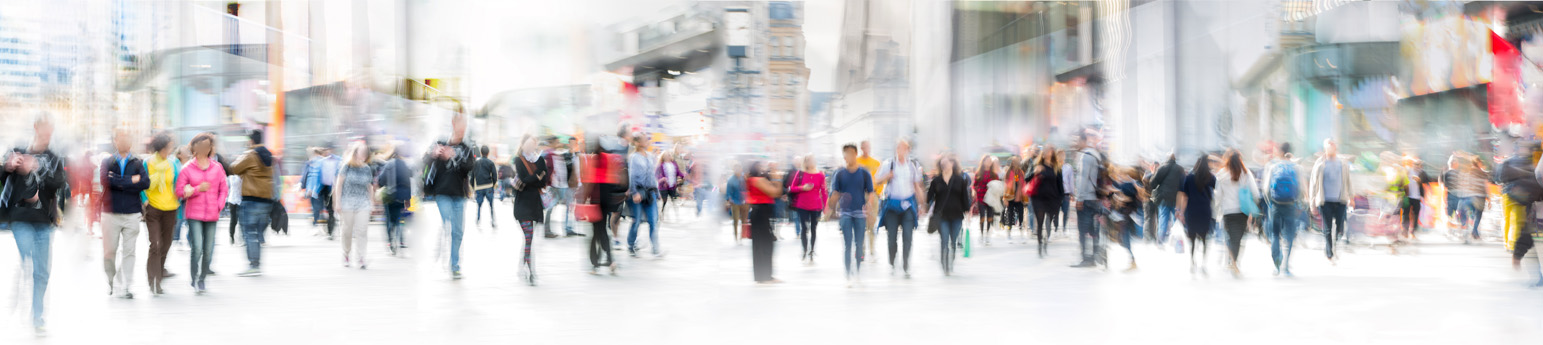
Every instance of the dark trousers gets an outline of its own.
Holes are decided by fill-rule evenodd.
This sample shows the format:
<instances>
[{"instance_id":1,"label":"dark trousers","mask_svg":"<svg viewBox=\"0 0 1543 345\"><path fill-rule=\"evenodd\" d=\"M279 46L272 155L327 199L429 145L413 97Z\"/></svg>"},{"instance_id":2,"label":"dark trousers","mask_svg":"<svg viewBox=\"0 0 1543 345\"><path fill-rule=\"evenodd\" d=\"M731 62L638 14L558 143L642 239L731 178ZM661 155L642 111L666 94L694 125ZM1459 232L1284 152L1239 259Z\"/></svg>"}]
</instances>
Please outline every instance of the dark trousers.
<instances>
[{"instance_id":1,"label":"dark trousers","mask_svg":"<svg viewBox=\"0 0 1543 345\"><path fill-rule=\"evenodd\" d=\"M226 208L229 214L229 228L230 244L235 244L237 238L236 233L238 224L240 205L227 203Z\"/></svg>"},{"instance_id":2,"label":"dark trousers","mask_svg":"<svg viewBox=\"0 0 1543 345\"><path fill-rule=\"evenodd\" d=\"M1060 205L1053 199L1042 199L1033 201L1035 232L1037 243L1044 245L1045 241L1047 230L1051 223L1055 223L1056 214L1060 210Z\"/></svg>"},{"instance_id":3,"label":"dark trousers","mask_svg":"<svg viewBox=\"0 0 1543 345\"><path fill-rule=\"evenodd\" d=\"M172 232L177 220L176 211L162 211L146 204L143 213L147 226L150 244L148 258L146 263L147 281L152 290L159 287L165 273L165 263L172 239Z\"/></svg>"},{"instance_id":4,"label":"dark trousers","mask_svg":"<svg viewBox=\"0 0 1543 345\"><path fill-rule=\"evenodd\" d=\"M402 213L405 207L404 203L400 201L393 201L385 204L385 212L386 224L388 247L394 244L399 246L405 244L402 232L403 228L402 219Z\"/></svg>"},{"instance_id":5,"label":"dark trousers","mask_svg":"<svg viewBox=\"0 0 1543 345\"><path fill-rule=\"evenodd\" d=\"M758 282L773 281L772 273L773 269L772 262L775 236L772 232L771 219L774 212L775 204L753 204L749 216L751 229L752 253L754 280Z\"/></svg>"},{"instance_id":6,"label":"dark trousers","mask_svg":"<svg viewBox=\"0 0 1543 345\"><path fill-rule=\"evenodd\" d=\"M1082 203L1082 208L1077 211L1077 215L1079 244L1081 249L1082 262L1090 264L1095 262L1095 257L1100 238L1096 221L1096 216L1102 214L1101 210L1102 206L1095 201L1087 201Z\"/></svg>"},{"instance_id":7,"label":"dark trousers","mask_svg":"<svg viewBox=\"0 0 1543 345\"><path fill-rule=\"evenodd\" d=\"M1248 223L1248 215L1241 213L1230 214L1224 215L1222 220L1224 229L1227 235L1227 247L1230 260L1235 264L1240 252L1242 239L1247 229Z\"/></svg>"},{"instance_id":8,"label":"dark trousers","mask_svg":"<svg viewBox=\"0 0 1543 345\"><path fill-rule=\"evenodd\" d=\"M804 256L812 256L815 248L816 232L816 228L819 222L821 212L817 210L803 210L801 209L796 212L800 218L799 220L802 225L803 230L799 234L802 246Z\"/></svg>"},{"instance_id":9,"label":"dark trousers","mask_svg":"<svg viewBox=\"0 0 1543 345\"><path fill-rule=\"evenodd\" d=\"M494 207L493 188L487 188L485 189L477 190L474 195L477 206L476 217L477 222L480 222L482 212L483 201L487 202L489 218L491 223L496 227L496 221Z\"/></svg>"},{"instance_id":10,"label":"dark trousers","mask_svg":"<svg viewBox=\"0 0 1543 345\"><path fill-rule=\"evenodd\" d=\"M912 245L912 235L917 223L916 208L905 210L884 210L883 218L888 234L889 264L894 267L898 249L903 248L901 259L902 263L901 268L908 273L909 267L909 256ZM897 240L903 243L897 245Z\"/></svg>"},{"instance_id":11,"label":"dark trousers","mask_svg":"<svg viewBox=\"0 0 1543 345\"><path fill-rule=\"evenodd\" d=\"M333 207L332 192L332 186L324 185L320 187L317 198L313 198L313 226L320 220L320 212L324 209L327 215L326 220L326 233L329 237L333 236L336 222L335 211ZM319 209L315 203L316 201L320 201L321 205Z\"/></svg>"},{"instance_id":12,"label":"dark trousers","mask_svg":"<svg viewBox=\"0 0 1543 345\"><path fill-rule=\"evenodd\" d=\"M599 203L600 217L591 222L591 229L589 251L589 257L593 267L599 267L608 266L614 262L612 251L612 243L610 233L607 229L608 224L611 224L613 219L619 214L620 204L616 203L601 201Z\"/></svg>"},{"instance_id":13,"label":"dark trousers","mask_svg":"<svg viewBox=\"0 0 1543 345\"><path fill-rule=\"evenodd\" d=\"M1347 208L1345 203L1341 202L1325 202L1320 208L1323 224L1322 230L1325 236L1325 253L1328 258L1333 259L1335 254L1336 243L1344 240L1345 236L1345 224Z\"/></svg>"},{"instance_id":14,"label":"dark trousers","mask_svg":"<svg viewBox=\"0 0 1543 345\"><path fill-rule=\"evenodd\" d=\"M1408 235L1412 236L1413 232L1418 229L1418 225L1420 214L1422 207L1420 199L1408 199L1406 198L1401 212L1403 229Z\"/></svg>"}]
</instances>

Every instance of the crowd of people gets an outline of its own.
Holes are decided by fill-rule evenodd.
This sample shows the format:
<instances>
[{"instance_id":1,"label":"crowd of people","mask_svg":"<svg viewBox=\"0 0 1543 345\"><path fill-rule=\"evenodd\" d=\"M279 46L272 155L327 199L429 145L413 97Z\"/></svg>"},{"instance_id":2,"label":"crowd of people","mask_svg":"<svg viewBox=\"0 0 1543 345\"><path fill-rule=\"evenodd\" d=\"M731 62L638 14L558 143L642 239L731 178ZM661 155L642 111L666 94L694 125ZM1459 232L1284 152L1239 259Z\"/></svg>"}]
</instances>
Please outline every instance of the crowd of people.
<instances>
[{"instance_id":1,"label":"crowd of people","mask_svg":"<svg viewBox=\"0 0 1543 345\"><path fill-rule=\"evenodd\" d=\"M1027 145L1014 156L984 155L968 167L950 152L919 159L906 139L895 143L893 157L874 158L869 141L841 145L841 166L823 170L813 155L794 158L785 171L767 159L740 159L727 163L728 175L716 178L684 147L656 151L648 137L623 125L615 132L576 138L524 136L506 161L466 138L466 117L453 116L450 137L432 143L415 163L394 145L369 145L363 140L350 142L340 158L327 146L312 148L295 190L308 200L316 236L341 237L342 266L366 269L368 235L373 211L382 211L389 255L408 247L403 213L418 200L436 205L447 251L450 279L462 279L461 254L468 197L477 204L475 222L481 223L483 203L489 207L488 222L496 230L495 199L512 198L512 216L525 237L518 274L529 286L537 283L532 242L539 222L546 238L587 237L590 274L620 270L614 252L663 258L658 217L672 201L694 200L697 215L720 196L734 242L751 241L752 277L756 283L775 284L773 261L779 219L791 224L799 239L800 261L813 265L819 223L834 220L841 236L844 272L849 286L859 285L864 262L877 262L874 232L883 229L891 274L910 279L913 232L919 227L938 235L942 273L953 276L957 258L972 245L967 225L975 225L979 246L990 246L995 229L1011 244L1035 244L1038 257L1047 257L1056 233L1077 237L1079 268L1110 267L1103 240L1115 242L1130 260L1124 271L1138 270L1134 247L1144 241L1181 252L1188 247L1192 275L1207 276L1211 241L1225 245L1225 269L1233 276L1243 275L1237 264L1244 237L1253 233L1269 242L1275 275L1292 276L1291 255L1297 233L1316 226L1323 234L1326 259L1336 263L1347 240L1347 216L1382 199L1392 225L1380 233L1371 222L1356 231L1387 237L1392 251L1415 240L1424 207L1444 189L1448 213L1465 243L1480 240L1479 222L1490 199L1489 184L1500 185L1505 225L1502 238L1517 265L1533 252L1536 233L1526 226L1533 202L1543 201L1537 158L1543 147L1533 144L1489 170L1477 154L1454 153L1439 181L1430 177L1416 158L1388 156L1374 172L1385 176L1386 185L1373 188L1355 183L1357 162L1339 153L1337 143L1329 139L1311 161L1296 158L1289 143L1258 150L1268 161L1251 169L1240 149L1200 153L1188 167L1171 153L1160 163L1115 164L1105 151L1099 128L1077 130L1073 146ZM228 213L232 243L239 238L249 265L237 276L261 276L266 230L288 231L278 158L263 145L265 133L257 128L246 133L247 147L230 159L219 153L216 133L199 133L182 144L165 131L142 139L123 129L112 134L112 152L69 162L49 149L52 122L40 115L31 144L8 152L1 175L0 215L13 234L33 284L32 324L43 333L43 297L48 285L51 234L72 200L83 206L86 229L98 222L109 295L130 299L141 223L150 241L144 265L149 293L163 295L168 249L179 245L184 227L190 256L188 283L198 295L206 292L218 221ZM623 217L632 219L622 244ZM146 154L136 154L136 141L143 141ZM637 240L646 224L647 241ZM561 220L562 235L552 229Z\"/></svg>"}]
</instances>

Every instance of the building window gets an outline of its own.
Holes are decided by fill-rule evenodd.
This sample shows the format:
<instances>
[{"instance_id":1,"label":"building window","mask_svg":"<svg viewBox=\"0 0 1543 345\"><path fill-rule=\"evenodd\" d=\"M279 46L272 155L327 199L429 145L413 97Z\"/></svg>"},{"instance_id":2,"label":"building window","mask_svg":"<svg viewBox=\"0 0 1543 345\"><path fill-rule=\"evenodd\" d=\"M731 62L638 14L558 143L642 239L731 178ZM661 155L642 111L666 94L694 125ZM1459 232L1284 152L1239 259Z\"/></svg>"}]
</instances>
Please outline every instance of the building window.
<instances>
[{"instance_id":1,"label":"building window","mask_svg":"<svg viewBox=\"0 0 1543 345\"><path fill-rule=\"evenodd\" d=\"M772 57L776 57L781 55L780 52L781 52L779 48L780 40L778 36L773 36L769 38L768 48L770 48Z\"/></svg>"},{"instance_id":2,"label":"building window","mask_svg":"<svg viewBox=\"0 0 1543 345\"><path fill-rule=\"evenodd\" d=\"M787 2L771 2L769 5L769 17L773 20L790 20L794 19L793 7L791 3Z\"/></svg>"},{"instance_id":3,"label":"building window","mask_svg":"<svg viewBox=\"0 0 1543 345\"><path fill-rule=\"evenodd\" d=\"M793 51L793 45L794 41L792 37L785 37L783 40L782 55L790 57L794 56Z\"/></svg>"}]
</instances>

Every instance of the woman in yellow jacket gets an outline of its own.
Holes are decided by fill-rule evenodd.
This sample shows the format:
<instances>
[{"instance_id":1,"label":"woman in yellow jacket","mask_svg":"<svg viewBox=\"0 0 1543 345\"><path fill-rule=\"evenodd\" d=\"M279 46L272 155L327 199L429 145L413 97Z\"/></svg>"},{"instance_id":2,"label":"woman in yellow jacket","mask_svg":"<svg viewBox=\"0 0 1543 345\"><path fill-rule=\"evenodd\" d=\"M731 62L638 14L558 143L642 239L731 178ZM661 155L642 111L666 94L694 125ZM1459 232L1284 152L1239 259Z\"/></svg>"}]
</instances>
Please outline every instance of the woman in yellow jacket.
<instances>
[{"instance_id":1,"label":"woman in yellow jacket","mask_svg":"<svg viewBox=\"0 0 1543 345\"><path fill-rule=\"evenodd\" d=\"M145 192L147 203L143 212L149 235L150 251L146 264L147 280L153 293L158 295L164 293L161 287L161 280L169 275L164 268L167 254L171 244L174 227L177 222L177 212L180 206L175 190L176 170L180 168L174 158L169 157L174 148L171 144L172 140L169 134L163 133L155 135L150 144L150 150L155 153L146 163L150 179L150 186Z\"/></svg>"}]
</instances>

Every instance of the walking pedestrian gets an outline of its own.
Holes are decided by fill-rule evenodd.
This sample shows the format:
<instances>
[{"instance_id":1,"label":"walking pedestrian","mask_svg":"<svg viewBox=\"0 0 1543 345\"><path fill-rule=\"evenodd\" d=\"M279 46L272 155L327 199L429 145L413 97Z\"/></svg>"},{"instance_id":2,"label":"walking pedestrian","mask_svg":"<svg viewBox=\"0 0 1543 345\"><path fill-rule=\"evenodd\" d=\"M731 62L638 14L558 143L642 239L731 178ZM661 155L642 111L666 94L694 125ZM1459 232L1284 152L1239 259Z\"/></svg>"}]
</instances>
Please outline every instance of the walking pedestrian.
<instances>
[{"instance_id":1,"label":"walking pedestrian","mask_svg":"<svg viewBox=\"0 0 1543 345\"><path fill-rule=\"evenodd\" d=\"M550 226L557 221L551 215L556 206L562 206L565 210L558 216L563 222L564 236L571 237L583 235L573 231L574 192L580 184L579 176L580 172L579 161L576 153L582 148L577 147L577 142L564 143L554 137L551 141L552 150L546 154L551 173L549 191L552 196L554 206L546 208L543 225L546 234L550 237L556 237Z\"/></svg>"},{"instance_id":2,"label":"walking pedestrian","mask_svg":"<svg viewBox=\"0 0 1543 345\"><path fill-rule=\"evenodd\" d=\"M972 199L969 183L962 174L956 158L951 155L943 155L937 162L938 177L932 179L926 191L926 198L933 213L932 221L937 221L940 240L940 260L945 276L951 276L954 268L959 234L962 230L962 224Z\"/></svg>"},{"instance_id":3,"label":"walking pedestrian","mask_svg":"<svg viewBox=\"0 0 1543 345\"><path fill-rule=\"evenodd\" d=\"M1147 192L1138 184L1137 179L1141 174L1133 167L1127 166L1115 167L1116 172L1111 173L1112 177L1114 190L1110 198L1111 208L1109 217L1111 225L1117 233L1115 237L1120 241L1120 246L1126 250L1130 260L1130 265L1124 272L1135 272L1138 268L1132 247L1132 239L1136 234L1137 211L1148 197Z\"/></svg>"},{"instance_id":4,"label":"walking pedestrian","mask_svg":"<svg viewBox=\"0 0 1543 345\"><path fill-rule=\"evenodd\" d=\"M242 183L240 175L231 174L229 170L226 170L227 174L226 178L227 192L226 208L229 218L228 233L231 245L237 244L237 237L236 233L240 211L240 205L242 198Z\"/></svg>"},{"instance_id":5,"label":"walking pedestrian","mask_svg":"<svg viewBox=\"0 0 1543 345\"><path fill-rule=\"evenodd\" d=\"M1265 179L1268 184L1267 191L1270 201L1269 205L1270 211L1266 233L1271 243L1272 258L1275 265L1275 275L1292 276L1289 263L1291 251L1297 233L1301 225L1299 204L1302 192L1296 164L1291 155L1291 147L1289 143L1282 143L1274 158L1270 163Z\"/></svg>"},{"instance_id":6,"label":"walking pedestrian","mask_svg":"<svg viewBox=\"0 0 1543 345\"><path fill-rule=\"evenodd\" d=\"M1047 147L1042 150L1034 168L1030 170L1031 201L1034 208L1034 221L1037 225L1035 229L1035 235L1037 243L1037 252L1040 258L1044 258L1048 253L1049 234L1047 229L1051 227L1061 210L1060 206L1066 198L1066 187L1063 183L1062 172L1059 157L1054 147Z\"/></svg>"},{"instance_id":7,"label":"walking pedestrian","mask_svg":"<svg viewBox=\"0 0 1543 345\"><path fill-rule=\"evenodd\" d=\"M1003 229L1011 244L1011 233L1012 229L1022 223L1022 214L1026 196L1022 193L1026 182L1026 176L1020 163L1021 159L1016 156L1007 161L1007 170L1003 180L1006 184L1006 189L1003 197L1006 211L1002 216ZM980 244L990 246L990 234L988 229L983 228L980 237Z\"/></svg>"},{"instance_id":8,"label":"walking pedestrian","mask_svg":"<svg viewBox=\"0 0 1543 345\"><path fill-rule=\"evenodd\" d=\"M773 199L782 195L782 189L770 179L766 163L756 162L751 165L747 179L747 203L751 205L750 218L752 249L753 272L754 280L758 283L764 284L781 283L781 281L772 277L773 269L773 251L776 238L772 231L771 217L774 205Z\"/></svg>"},{"instance_id":9,"label":"walking pedestrian","mask_svg":"<svg viewBox=\"0 0 1543 345\"><path fill-rule=\"evenodd\" d=\"M1176 196L1187 174L1184 168L1177 163L1176 154L1170 153L1165 161L1158 169L1152 179L1150 188L1153 192L1153 197L1158 205L1157 221L1156 240L1160 245L1168 243L1168 237L1169 231L1177 214Z\"/></svg>"},{"instance_id":10,"label":"walking pedestrian","mask_svg":"<svg viewBox=\"0 0 1543 345\"><path fill-rule=\"evenodd\" d=\"M1103 204L1108 195L1099 189L1108 178L1105 156L1098 150L1101 140L1100 135L1090 128L1080 132L1078 141L1081 148L1078 158L1074 187L1075 199L1074 207L1077 209L1078 235L1082 261L1072 267L1083 268L1096 266L1098 262L1100 233L1098 230L1097 217L1107 213Z\"/></svg>"},{"instance_id":11,"label":"walking pedestrian","mask_svg":"<svg viewBox=\"0 0 1543 345\"><path fill-rule=\"evenodd\" d=\"M521 275L531 287L536 285L536 275L532 260L532 241L535 222L546 222L543 217L543 203L541 195L552 175L548 169L549 163L534 138L527 136L521 142L518 155L513 163L516 170L515 188L516 192L513 215L520 226L525 238L521 268Z\"/></svg>"},{"instance_id":12,"label":"walking pedestrian","mask_svg":"<svg viewBox=\"0 0 1543 345\"><path fill-rule=\"evenodd\" d=\"M906 278L910 278L909 269L909 257L912 241L912 233L917 224L919 206L925 199L918 201L918 192L924 192L922 170L919 162L910 156L910 142L902 139L896 145L896 157L886 161L879 167L877 182L889 184L882 194L886 196L882 205L884 222L888 233L889 263L894 274L897 252L897 239L903 248L900 268L904 273Z\"/></svg>"},{"instance_id":13,"label":"walking pedestrian","mask_svg":"<svg viewBox=\"0 0 1543 345\"><path fill-rule=\"evenodd\" d=\"M1480 241L1479 227L1488 199L1488 173L1477 158L1467 154L1458 163L1458 172L1455 186L1448 192L1457 195L1459 217L1461 223L1471 230L1471 234L1464 236L1464 244Z\"/></svg>"},{"instance_id":14,"label":"walking pedestrian","mask_svg":"<svg viewBox=\"0 0 1543 345\"><path fill-rule=\"evenodd\" d=\"M1235 277L1242 277L1237 263L1240 254L1242 239L1252 218L1261 215L1257 206L1260 195L1256 180L1244 165L1239 150L1229 149L1224 155L1225 174L1218 176L1214 196L1217 208L1215 214L1219 215L1227 236L1228 270Z\"/></svg>"},{"instance_id":15,"label":"walking pedestrian","mask_svg":"<svg viewBox=\"0 0 1543 345\"><path fill-rule=\"evenodd\" d=\"M198 295L206 292L206 278L210 271L218 221L222 209L227 203L229 190L227 186L228 180L223 168L214 158L214 135L200 134L189 143L192 148L191 162L183 167L174 189L183 203L185 214L188 220L188 238L191 249L190 262L190 284Z\"/></svg>"},{"instance_id":16,"label":"walking pedestrian","mask_svg":"<svg viewBox=\"0 0 1543 345\"><path fill-rule=\"evenodd\" d=\"M858 150L855 144L847 144L842 147L844 167L835 174L831 187L833 193L828 203L833 215L839 215L838 223L843 236L843 254L844 270L849 287L859 280L860 267L863 260L863 239L866 229L867 208L873 207L875 197L871 173L857 163Z\"/></svg>"},{"instance_id":17,"label":"walking pedestrian","mask_svg":"<svg viewBox=\"0 0 1543 345\"><path fill-rule=\"evenodd\" d=\"M974 178L972 182L974 191L974 197L973 212L977 215L979 222L979 227L982 233L989 231L989 228L993 226L997 216L994 208L989 206L985 200L989 184L994 181L1000 180L997 173L999 169L996 157L989 155L983 155L974 174Z\"/></svg>"},{"instance_id":18,"label":"walking pedestrian","mask_svg":"<svg viewBox=\"0 0 1543 345\"><path fill-rule=\"evenodd\" d=\"M1324 142L1324 154L1314 164L1308 188L1309 205L1321 215L1323 232L1325 237L1325 254L1332 264L1338 262L1336 247L1345 239L1345 223L1347 216L1347 208L1354 208L1354 197L1351 184L1350 163L1339 157L1336 141L1327 138Z\"/></svg>"},{"instance_id":19,"label":"walking pedestrian","mask_svg":"<svg viewBox=\"0 0 1543 345\"><path fill-rule=\"evenodd\" d=\"M587 207L591 205L598 210L588 219L580 219L590 223L591 227L588 250L591 263L591 274L598 274L599 267L608 267L612 275L616 274L618 265L614 259L612 243L613 234L606 229L618 215L626 198L627 184L626 164L623 160L625 137L629 135L627 124L621 124L615 136L600 136L594 140L589 140L588 154L581 159L583 168L576 202Z\"/></svg>"},{"instance_id":20,"label":"walking pedestrian","mask_svg":"<svg viewBox=\"0 0 1543 345\"><path fill-rule=\"evenodd\" d=\"M876 195L883 195L885 184L878 181L878 172L881 162L871 156L871 144L867 139L860 143L861 154L858 158L857 163L870 173L872 178ZM878 257L873 254L876 249L874 243L876 237L874 235L879 217L877 216L883 205L875 204L874 206L867 209L869 213L866 218L865 230L867 239L866 252L862 258L871 258L876 261Z\"/></svg>"},{"instance_id":21,"label":"walking pedestrian","mask_svg":"<svg viewBox=\"0 0 1543 345\"><path fill-rule=\"evenodd\" d=\"M242 177L242 204L238 218L241 224L249 268L238 275L244 277L261 276L261 256L263 237L271 221L270 213L274 207L279 207L276 202L280 196L274 194L273 181L275 159L269 150L263 146L264 132L258 129L248 131L249 148L231 164L230 173Z\"/></svg>"},{"instance_id":22,"label":"walking pedestrian","mask_svg":"<svg viewBox=\"0 0 1543 345\"><path fill-rule=\"evenodd\" d=\"M1065 195L1062 199L1060 210L1060 217L1055 228L1063 234L1067 231L1065 224L1072 210L1071 205L1075 203L1076 197L1075 192L1076 188L1075 179L1077 175L1073 162L1081 162L1076 156L1081 154L1075 150L1069 149L1058 152L1057 161L1061 162L1060 173L1061 171L1062 184Z\"/></svg>"},{"instance_id":23,"label":"walking pedestrian","mask_svg":"<svg viewBox=\"0 0 1543 345\"><path fill-rule=\"evenodd\" d=\"M470 177L476 205L476 223L481 224L482 207L485 200L488 207L488 213L491 227L497 229L493 198L494 187L497 181L497 170L496 166L489 156L490 150L489 146L484 145L477 149L479 153L476 159Z\"/></svg>"},{"instance_id":24,"label":"walking pedestrian","mask_svg":"<svg viewBox=\"0 0 1543 345\"><path fill-rule=\"evenodd\" d=\"M132 139L127 129L117 129L113 139L116 153L102 162L100 179L107 190L102 201L107 210L102 223L103 262L109 285L109 294L126 299L132 299L131 287L135 255L144 206L140 194L151 185L145 163L131 153Z\"/></svg>"},{"instance_id":25,"label":"walking pedestrian","mask_svg":"<svg viewBox=\"0 0 1543 345\"><path fill-rule=\"evenodd\" d=\"M736 244L740 244L742 239L746 238L745 233L741 228L748 226L748 216L749 206L744 200L746 191L745 182L745 177L743 169L739 163L733 163L731 170L730 175L727 179L724 190L725 200L725 204L728 208L730 212L731 222L731 232Z\"/></svg>"},{"instance_id":26,"label":"walking pedestrian","mask_svg":"<svg viewBox=\"0 0 1543 345\"><path fill-rule=\"evenodd\" d=\"M335 178L332 199L337 203L336 208L339 213L342 227L343 267L350 267L356 262L361 270L367 267L366 255L367 251L368 226L373 208L376 190L374 169L369 164L370 157L368 147L362 142L356 142L345 151L345 162Z\"/></svg>"},{"instance_id":27,"label":"walking pedestrian","mask_svg":"<svg viewBox=\"0 0 1543 345\"><path fill-rule=\"evenodd\" d=\"M1502 186L1504 214L1504 236L1508 250L1517 248L1515 240L1528 235L1528 226L1532 221L1532 212L1528 212L1532 203L1543 200L1543 187L1533 173L1537 162L1536 157L1543 153L1543 147L1534 141L1518 148L1512 157L1502 162L1501 166L1494 169L1494 179Z\"/></svg>"},{"instance_id":28,"label":"walking pedestrian","mask_svg":"<svg viewBox=\"0 0 1543 345\"><path fill-rule=\"evenodd\" d=\"M646 136L638 135L633 138L634 151L628 156L628 165L630 188L628 193L632 202L632 216L633 220L628 237L628 253L637 258L637 249L636 242L639 226L646 222L649 228L649 239L653 255L657 257L662 255L657 236L657 223L659 200L660 196L658 191L661 179L655 174L654 160L647 155L651 148L651 143Z\"/></svg>"},{"instance_id":29,"label":"walking pedestrian","mask_svg":"<svg viewBox=\"0 0 1543 345\"><path fill-rule=\"evenodd\" d=\"M312 195L313 227L319 222L325 221L325 234L328 240L333 240L337 219L335 211L333 196L333 190L341 159L334 155L331 147L319 147L317 151L318 158L307 165L308 173L307 190ZM321 218L321 212L326 211L326 219Z\"/></svg>"},{"instance_id":30,"label":"walking pedestrian","mask_svg":"<svg viewBox=\"0 0 1543 345\"><path fill-rule=\"evenodd\" d=\"M60 190L69 188L62 158L49 149L53 127L51 119L45 114L38 114L33 121L34 137L28 148L14 148L4 159L4 170L0 172L0 181L4 181L6 193L0 193L0 206L16 243L22 266L21 272L30 272L32 289L31 319L35 335L45 336L44 303L51 271L51 254L52 236L61 214ZM148 177L140 180L148 182Z\"/></svg>"},{"instance_id":31,"label":"walking pedestrian","mask_svg":"<svg viewBox=\"0 0 1543 345\"><path fill-rule=\"evenodd\" d=\"M408 167L403 157L399 146L393 145L385 149L387 155L381 170L375 178L375 185L385 193L377 192L384 195L384 211L388 250L393 255L397 255L400 248L406 248L404 232L405 225L402 218L404 209L411 199L412 187L411 177L413 173Z\"/></svg>"},{"instance_id":32,"label":"walking pedestrian","mask_svg":"<svg viewBox=\"0 0 1543 345\"><path fill-rule=\"evenodd\" d=\"M789 191L798 191L792 202L803 230L798 234L802 245L801 260L809 264L813 263L817 230L821 211L826 203L829 194L826 188L826 176L818 170L813 155L805 155L801 164L802 169L795 172L791 179Z\"/></svg>"},{"instance_id":33,"label":"walking pedestrian","mask_svg":"<svg viewBox=\"0 0 1543 345\"><path fill-rule=\"evenodd\" d=\"M673 150L664 152L660 155L657 169L658 184L661 195L659 209L667 212L669 203L680 197L681 185L687 176L681 166L678 164L675 152ZM669 213L674 220L675 213Z\"/></svg>"},{"instance_id":34,"label":"walking pedestrian","mask_svg":"<svg viewBox=\"0 0 1543 345\"><path fill-rule=\"evenodd\" d=\"M466 129L466 115L458 113L451 116L452 131L448 140L436 142L427 157L423 191L425 196L433 197L440 214L442 224L448 224L450 233L450 271L453 279L461 279L460 250L464 232L464 212L465 200L470 188L468 183L473 164L472 146L463 141Z\"/></svg>"},{"instance_id":35,"label":"walking pedestrian","mask_svg":"<svg viewBox=\"0 0 1543 345\"><path fill-rule=\"evenodd\" d=\"M1197 160L1191 171L1185 178L1179 189L1177 197L1177 203L1185 228L1190 248L1191 274L1208 275L1206 264L1209 246L1209 236L1214 227L1214 220L1212 202L1215 195L1216 179L1211 170L1211 164L1209 156L1202 154ZM1201 252L1201 259L1197 266L1195 255L1197 250Z\"/></svg>"},{"instance_id":36,"label":"walking pedestrian","mask_svg":"<svg viewBox=\"0 0 1543 345\"><path fill-rule=\"evenodd\" d=\"M153 137L149 148L153 154L145 164L150 180L149 186L144 192L147 203L143 212L150 243L146 266L147 280L151 292L156 295L164 294L160 283L164 277L166 256L170 247L173 229L176 223L176 213L180 205L175 194L176 170L179 166L169 157L175 147L171 145L172 139L169 134L161 133Z\"/></svg>"}]
</instances>

